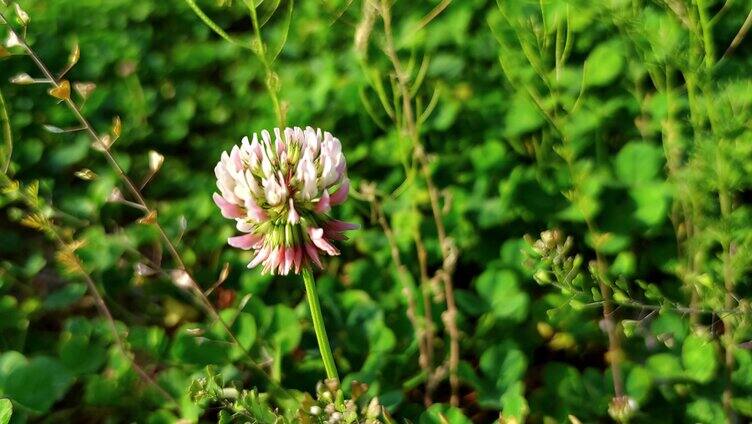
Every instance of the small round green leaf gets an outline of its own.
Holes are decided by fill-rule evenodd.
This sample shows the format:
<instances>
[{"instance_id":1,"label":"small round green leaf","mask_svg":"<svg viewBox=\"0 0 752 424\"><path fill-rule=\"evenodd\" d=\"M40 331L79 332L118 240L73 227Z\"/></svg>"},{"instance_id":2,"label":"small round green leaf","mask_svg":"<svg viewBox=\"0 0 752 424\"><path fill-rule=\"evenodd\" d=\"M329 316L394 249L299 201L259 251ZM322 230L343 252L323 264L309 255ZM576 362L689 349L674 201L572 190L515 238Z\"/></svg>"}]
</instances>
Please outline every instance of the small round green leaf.
<instances>
[{"instance_id":1,"label":"small round green leaf","mask_svg":"<svg viewBox=\"0 0 752 424\"><path fill-rule=\"evenodd\" d=\"M686 338L682 347L682 362L689 377L701 383L707 383L713 378L718 364L715 349L712 341L698 335L692 334Z\"/></svg>"}]
</instances>

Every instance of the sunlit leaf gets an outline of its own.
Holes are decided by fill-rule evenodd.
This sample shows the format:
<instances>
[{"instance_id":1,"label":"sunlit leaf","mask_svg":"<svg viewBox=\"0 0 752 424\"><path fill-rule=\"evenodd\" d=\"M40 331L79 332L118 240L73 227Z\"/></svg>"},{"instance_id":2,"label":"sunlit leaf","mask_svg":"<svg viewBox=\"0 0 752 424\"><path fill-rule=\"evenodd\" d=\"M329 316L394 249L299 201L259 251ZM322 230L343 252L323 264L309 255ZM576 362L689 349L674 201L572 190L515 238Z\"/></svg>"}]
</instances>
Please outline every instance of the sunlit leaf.
<instances>
[{"instance_id":1,"label":"sunlit leaf","mask_svg":"<svg viewBox=\"0 0 752 424\"><path fill-rule=\"evenodd\" d=\"M72 67L73 66L79 61L80 57L80 48L78 44L79 43L76 43L70 53L68 59L68 68Z\"/></svg>"},{"instance_id":2,"label":"sunlit leaf","mask_svg":"<svg viewBox=\"0 0 752 424\"><path fill-rule=\"evenodd\" d=\"M47 132L58 134L67 132L63 129L52 125L43 125L43 127Z\"/></svg>"},{"instance_id":3,"label":"sunlit leaf","mask_svg":"<svg viewBox=\"0 0 752 424\"><path fill-rule=\"evenodd\" d=\"M29 24L30 18L27 12L22 9L18 3L14 3L15 10L16 16L19 22L22 26L26 26Z\"/></svg>"},{"instance_id":4,"label":"sunlit leaf","mask_svg":"<svg viewBox=\"0 0 752 424\"><path fill-rule=\"evenodd\" d=\"M75 82L73 85L75 91L85 100L89 97L96 87L96 84L89 82Z\"/></svg>"},{"instance_id":5,"label":"sunlit leaf","mask_svg":"<svg viewBox=\"0 0 752 424\"><path fill-rule=\"evenodd\" d=\"M66 100L70 99L70 84L68 80L63 80L55 87L49 90L49 94L54 97L60 100Z\"/></svg>"},{"instance_id":6,"label":"sunlit leaf","mask_svg":"<svg viewBox=\"0 0 752 424\"><path fill-rule=\"evenodd\" d=\"M113 140L114 141L118 139L120 137L122 129L122 124L119 116L115 116L113 120L112 130Z\"/></svg>"},{"instance_id":7,"label":"sunlit leaf","mask_svg":"<svg viewBox=\"0 0 752 424\"><path fill-rule=\"evenodd\" d=\"M137 220L137 223L142 224L146 224L148 225L156 223L157 216L157 212L153 210L152 210L147 213L147 215ZM183 273L186 271L182 271Z\"/></svg>"},{"instance_id":8,"label":"sunlit leaf","mask_svg":"<svg viewBox=\"0 0 752 424\"><path fill-rule=\"evenodd\" d=\"M98 176L94 172L87 168L85 168L75 172L75 176L81 179L86 181L90 181L96 178Z\"/></svg>"},{"instance_id":9,"label":"sunlit leaf","mask_svg":"<svg viewBox=\"0 0 752 424\"><path fill-rule=\"evenodd\" d=\"M689 376L699 382L704 383L709 381L713 378L718 363L716 352L713 341L709 339L695 334L692 334L685 339L682 348L682 362Z\"/></svg>"},{"instance_id":10,"label":"sunlit leaf","mask_svg":"<svg viewBox=\"0 0 752 424\"><path fill-rule=\"evenodd\" d=\"M152 173L158 171L161 167L164 161L164 156L154 150L150 150L148 154L149 162L149 168Z\"/></svg>"},{"instance_id":11,"label":"sunlit leaf","mask_svg":"<svg viewBox=\"0 0 752 424\"><path fill-rule=\"evenodd\" d=\"M11 418L13 410L11 401L8 399L0 399L0 424L8 424Z\"/></svg>"},{"instance_id":12,"label":"sunlit leaf","mask_svg":"<svg viewBox=\"0 0 752 424\"><path fill-rule=\"evenodd\" d=\"M11 83L21 85L26 85L35 83L35 81L29 74L25 73L21 73L12 77L10 80Z\"/></svg>"}]
</instances>

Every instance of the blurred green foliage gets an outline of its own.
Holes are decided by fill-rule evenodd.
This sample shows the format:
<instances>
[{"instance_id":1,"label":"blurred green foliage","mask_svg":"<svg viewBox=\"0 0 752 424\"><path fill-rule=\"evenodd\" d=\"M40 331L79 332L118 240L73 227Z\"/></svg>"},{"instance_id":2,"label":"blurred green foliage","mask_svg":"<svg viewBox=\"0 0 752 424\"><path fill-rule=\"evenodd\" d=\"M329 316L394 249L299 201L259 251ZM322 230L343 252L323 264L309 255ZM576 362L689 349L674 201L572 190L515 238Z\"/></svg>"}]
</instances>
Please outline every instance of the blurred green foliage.
<instances>
[{"instance_id":1,"label":"blurred green foliage","mask_svg":"<svg viewBox=\"0 0 752 424\"><path fill-rule=\"evenodd\" d=\"M336 213L361 225L318 278L322 307L344 389L360 380L395 417L421 423L510 422L603 422L613 417L614 382L609 365L617 356L625 393L634 403L632 422L725 422L752 417L752 355L744 343L752 338L747 316L752 235L748 202L752 181L750 48L743 42L725 55L752 6L749 1L586 1L494 2L396 2L392 8L395 45L415 76L425 56L424 83L414 95L424 106L437 101L418 134L430 159L430 172L440 192L445 225L459 252L454 281L460 336L460 407L450 406L449 381L440 381L429 408L425 408L418 346L389 241L364 195L350 200ZM177 402L169 403L135 371L97 310L83 279L56 260L56 245L42 234L19 224L24 209L7 193L0 200L0 396L13 402L12 422L211 422L220 419L214 403L192 401L188 388L211 366L224 382L247 389L268 387L251 374L243 352L169 276L148 271L154 264L174 269L154 227L137 223L142 212L108 199L120 182L84 132L59 132L79 125L67 109L46 93L47 86L1 83L14 140L9 175L25 184L40 181L39 195L56 208L54 222L84 244L76 252L102 292L135 359ZM251 51L221 39L183 2L111 0L20 1L31 18L27 35L34 49L54 69L64 69L70 50L78 44L82 57L66 78L97 83L82 110L103 135L119 115L123 132L112 149L136 183L149 177L149 150L165 156L164 165L142 190L199 283L208 290L228 263L229 275L209 297L245 349L287 388L312 393L324 374L300 279L263 276L245 267L250 256L225 245L234 230L212 205L213 168L220 154L249 133L277 125L264 66ZM354 188L361 189L371 182L387 195L381 205L413 287L421 274L413 235L423 234L430 270L441 268L442 251L434 225L427 185L409 178L412 149L386 112L397 84L377 22L367 33L365 47L353 41L367 16L365 1L296 2L287 27L285 7L259 6L267 45L284 47L273 65L287 125L322 127L342 139ZM542 277L560 263L538 258L522 237L555 228L573 239L566 276ZM207 1L197 3L220 27L239 40L250 41L251 24L243 3ZM598 285L608 281L622 349L609 351ZM38 76L27 56L0 58L0 82L23 72ZM441 323L445 297L415 290L435 303L433 322ZM442 359L450 348L445 328L440 326L436 349ZM7 421L10 405L0 399L0 424Z\"/></svg>"}]
</instances>

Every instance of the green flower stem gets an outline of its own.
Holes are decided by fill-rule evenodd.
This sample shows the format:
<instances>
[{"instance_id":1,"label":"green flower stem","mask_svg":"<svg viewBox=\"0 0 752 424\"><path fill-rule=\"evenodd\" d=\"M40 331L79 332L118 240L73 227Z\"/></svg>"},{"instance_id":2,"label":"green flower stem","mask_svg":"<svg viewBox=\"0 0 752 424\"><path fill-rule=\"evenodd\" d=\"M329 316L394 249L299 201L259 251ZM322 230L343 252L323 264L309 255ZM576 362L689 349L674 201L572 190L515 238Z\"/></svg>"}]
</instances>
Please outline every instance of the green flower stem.
<instances>
[{"instance_id":1,"label":"green flower stem","mask_svg":"<svg viewBox=\"0 0 752 424\"><path fill-rule=\"evenodd\" d=\"M311 312L314 328L316 335L320 352L321 354L328 379L334 379L339 382L338 374L327 336L317 292L313 275L309 268L303 268L303 276L308 302Z\"/></svg>"}]
</instances>

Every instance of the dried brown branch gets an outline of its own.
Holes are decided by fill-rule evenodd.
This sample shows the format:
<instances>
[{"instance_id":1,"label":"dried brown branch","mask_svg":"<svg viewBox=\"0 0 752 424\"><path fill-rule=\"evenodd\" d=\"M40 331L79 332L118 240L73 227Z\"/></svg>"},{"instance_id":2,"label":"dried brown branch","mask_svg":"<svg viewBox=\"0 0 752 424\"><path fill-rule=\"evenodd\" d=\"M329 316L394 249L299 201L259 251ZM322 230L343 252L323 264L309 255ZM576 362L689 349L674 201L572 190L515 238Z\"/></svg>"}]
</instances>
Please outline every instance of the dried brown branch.
<instances>
[{"instance_id":1,"label":"dried brown branch","mask_svg":"<svg viewBox=\"0 0 752 424\"><path fill-rule=\"evenodd\" d=\"M450 403L454 406L459 406L459 381L458 370L460 359L460 351L459 342L460 336L457 324L457 310L451 277L455 269L458 255L457 247L451 241L450 246L442 248L448 251L440 275L444 282L445 296L447 304L447 309L442 315L442 319L450 337L450 353L448 358L450 385L452 389L450 397Z\"/></svg>"},{"instance_id":2,"label":"dried brown branch","mask_svg":"<svg viewBox=\"0 0 752 424\"><path fill-rule=\"evenodd\" d=\"M272 389L291 399L296 399L270 377L254 360L246 348L241 344L228 325L221 317L199 285L188 271L182 256L158 220L157 210L149 206L138 188L125 172L123 167L111 151L111 143L108 136L100 136L89 121L83 115L80 108L72 99L70 92L70 83L66 80L57 79L27 42L24 36L13 29L4 15L0 11L0 22L8 27L9 32L17 38L19 44L33 61L52 87L50 94L64 101L91 139L95 147L102 152L106 160L137 204L146 212L146 217L139 221L155 227L177 267L177 271L186 276L182 280L198 302L213 321L219 323L232 342L244 353L250 368L271 383Z\"/></svg>"},{"instance_id":3,"label":"dried brown branch","mask_svg":"<svg viewBox=\"0 0 752 424\"><path fill-rule=\"evenodd\" d=\"M416 33L424 28L432 21L437 17L451 4L452 0L442 0L439 4L434 7L428 14L426 14L412 30L412 33Z\"/></svg>"},{"instance_id":4,"label":"dried brown branch","mask_svg":"<svg viewBox=\"0 0 752 424\"><path fill-rule=\"evenodd\" d=\"M432 317L433 316L432 309L431 280L428 273L427 253L420 233L417 228L413 235L420 271L420 283L422 295L425 320L425 343L427 347L425 360L426 362L427 379L426 390L424 394L424 402L427 407L432 403L432 394L438 383L434 373L433 348L435 344L435 328Z\"/></svg>"},{"instance_id":5,"label":"dried brown branch","mask_svg":"<svg viewBox=\"0 0 752 424\"><path fill-rule=\"evenodd\" d=\"M397 242L392 229L383 211L383 208L373 186L369 184L364 184L362 189L364 198L368 200L372 207L375 220L379 223L390 247L390 253L398 275L402 291L407 301L407 309L406 314L412 325L419 345L419 365L428 376L429 372L429 356L424 327L418 314L418 309L412 287L409 283L409 272L402 262Z\"/></svg>"},{"instance_id":6,"label":"dried brown branch","mask_svg":"<svg viewBox=\"0 0 752 424\"><path fill-rule=\"evenodd\" d=\"M457 309L454 299L453 282L452 278L456 257L451 260L449 248L452 244L447 237L442 215L442 210L439 200L439 192L431 175L430 164L421 141L419 124L416 119L413 107L413 96L410 89L410 76L406 73L397 53L393 35L390 5L389 1L382 1L380 8L384 29L385 38L383 48L393 67L397 87L402 103L402 112L405 118L396 123L402 125L402 130L413 145L413 154L419 164L428 190L431 208L440 245L444 265L451 263L451 268L442 267L437 273L441 273L447 305L447 313L443 319L449 336L450 351L449 360L449 369L451 392L451 403L456 406L459 402L459 380L457 376L459 361L459 332L456 326ZM421 279L424 286L428 286L427 275L427 263L420 232L415 239L421 270ZM426 397L426 404L430 404L432 387L435 383L429 374ZM443 2L431 19L441 12L450 2ZM433 325L429 312L426 311L428 329ZM429 351L433 350L433 345L429 343ZM430 298L428 302L430 307Z\"/></svg>"},{"instance_id":7,"label":"dried brown branch","mask_svg":"<svg viewBox=\"0 0 752 424\"><path fill-rule=\"evenodd\" d=\"M113 317L90 274L86 271L80 259L70 247L70 244L64 241L59 232L54 226L50 226L49 232L55 239L59 249L69 257L74 259L75 269L79 275L83 278L91 295L94 297L96 306L99 312L105 319L115 342L121 352L127 359L136 373L146 382L153 387L167 400L177 406L178 401L147 373L136 361L134 355L128 348L118 331Z\"/></svg>"},{"instance_id":8,"label":"dried brown branch","mask_svg":"<svg viewBox=\"0 0 752 424\"><path fill-rule=\"evenodd\" d=\"M733 333L735 321L733 315L728 315L722 318L724 329L723 342L725 357L725 364L727 375L727 381L722 400L724 409L727 419L731 422L736 422L736 414L732 405L733 396L732 377L735 362L734 353L735 344ZM726 235L721 243L722 247L722 270L725 294L724 299L724 307L726 310L733 308L735 300L734 290L736 283L732 263L735 246L731 239L730 235ZM721 216L724 221L728 220L732 212L733 207L732 202L732 196L726 188L722 188L718 193Z\"/></svg>"},{"instance_id":9,"label":"dried brown branch","mask_svg":"<svg viewBox=\"0 0 752 424\"><path fill-rule=\"evenodd\" d=\"M625 391L621 363L623 353L621 347L619 328L614 318L614 311L611 289L612 284L607 278L608 264L602 253L603 234L599 232L593 220L588 217L587 213L578 206L580 202L574 199L573 204L577 206L584 218L588 231L592 235L596 260L595 267L597 272L596 279L602 299L603 322L608 339L608 347L607 358L611 369L614 392L613 402L619 403L624 401ZM574 164L571 155L564 155L563 159L566 161L570 175L573 181L572 190L574 198L580 196L580 184L574 170ZM568 140L561 129L556 127L562 137L563 143L568 144Z\"/></svg>"},{"instance_id":10,"label":"dried brown branch","mask_svg":"<svg viewBox=\"0 0 752 424\"><path fill-rule=\"evenodd\" d=\"M53 239L66 260L66 264L70 266L74 272L84 279L90 294L94 299L96 307L99 313L106 321L114 342L133 369L143 381L155 388L167 401L172 403L172 407L177 407L177 400L154 380L135 360L135 355L130 350L118 330L112 314L91 275L86 271L71 242L64 239L60 230L54 223L50 221L42 211L38 209L38 199L32 198L23 188L16 191L34 215L39 218L40 229ZM0 172L0 187L9 187L14 184L5 172Z\"/></svg>"},{"instance_id":11,"label":"dried brown branch","mask_svg":"<svg viewBox=\"0 0 752 424\"><path fill-rule=\"evenodd\" d=\"M741 43L752 26L752 9L747 16L742 26L732 41L729 46L725 51L718 63L720 63L730 57L736 49Z\"/></svg>"}]
</instances>

